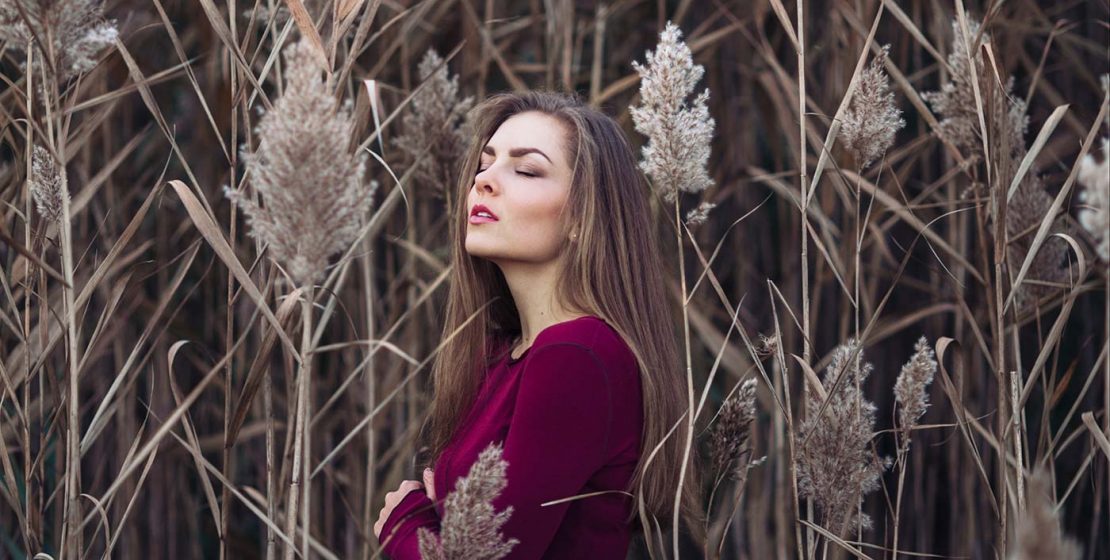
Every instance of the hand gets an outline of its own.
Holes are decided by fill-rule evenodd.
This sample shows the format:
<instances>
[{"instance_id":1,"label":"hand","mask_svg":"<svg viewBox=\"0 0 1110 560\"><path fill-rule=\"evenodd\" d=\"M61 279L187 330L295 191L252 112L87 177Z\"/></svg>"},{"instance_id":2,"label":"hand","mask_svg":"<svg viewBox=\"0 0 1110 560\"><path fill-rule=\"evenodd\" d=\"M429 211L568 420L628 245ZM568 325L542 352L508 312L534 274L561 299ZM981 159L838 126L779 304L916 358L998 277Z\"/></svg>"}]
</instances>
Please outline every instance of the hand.
<instances>
[{"instance_id":1,"label":"hand","mask_svg":"<svg viewBox=\"0 0 1110 560\"><path fill-rule=\"evenodd\" d=\"M423 480L426 493L430 500L435 501L434 470L426 468L423 472Z\"/></svg>"},{"instance_id":2,"label":"hand","mask_svg":"<svg viewBox=\"0 0 1110 560\"><path fill-rule=\"evenodd\" d=\"M393 510L409 492L421 488L421 482L413 480L405 480L400 483L398 490L387 493L385 497L385 504L379 513L379 517L373 528L375 536L380 538L381 531L386 519L388 519Z\"/></svg>"}]
</instances>

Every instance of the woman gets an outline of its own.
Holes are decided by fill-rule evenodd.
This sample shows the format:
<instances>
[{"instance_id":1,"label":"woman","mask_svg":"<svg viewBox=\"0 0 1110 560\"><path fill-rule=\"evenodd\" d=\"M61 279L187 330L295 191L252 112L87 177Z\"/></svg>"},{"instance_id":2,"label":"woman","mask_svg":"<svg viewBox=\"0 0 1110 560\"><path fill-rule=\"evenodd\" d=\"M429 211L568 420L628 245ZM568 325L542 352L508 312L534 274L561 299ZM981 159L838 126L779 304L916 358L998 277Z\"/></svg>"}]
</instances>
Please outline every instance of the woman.
<instances>
[{"instance_id":1,"label":"woman","mask_svg":"<svg viewBox=\"0 0 1110 560\"><path fill-rule=\"evenodd\" d=\"M459 193L452 247L453 268L443 333L460 332L444 344L433 365L435 396L427 426L433 471L425 470L423 482L408 480L387 495L374 531L393 560L419 559L417 528L439 531L444 499L489 443L503 441L503 457L507 462L506 487L492 503L498 513L511 505L512 513L501 529L505 539L519 539L507 559L625 559L632 535L647 526L670 528L683 459L687 461L680 511L686 527L700 543L703 524L697 461L686 453L686 382L679 363L676 339L649 207L649 191L630 146L616 122L571 96L550 92L494 95L473 110L474 143L463 157ZM606 492L542 507L545 502L596 492Z\"/></svg>"}]
</instances>

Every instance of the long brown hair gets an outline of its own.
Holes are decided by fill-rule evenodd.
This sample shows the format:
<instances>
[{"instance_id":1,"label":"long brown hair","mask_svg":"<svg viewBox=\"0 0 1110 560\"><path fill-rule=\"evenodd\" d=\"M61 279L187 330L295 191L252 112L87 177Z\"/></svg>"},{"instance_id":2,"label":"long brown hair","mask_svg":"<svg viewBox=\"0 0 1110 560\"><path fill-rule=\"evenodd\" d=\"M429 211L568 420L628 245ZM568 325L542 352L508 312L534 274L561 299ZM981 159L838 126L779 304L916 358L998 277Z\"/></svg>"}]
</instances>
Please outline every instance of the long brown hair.
<instances>
[{"instance_id":1,"label":"long brown hair","mask_svg":"<svg viewBox=\"0 0 1110 560\"><path fill-rule=\"evenodd\" d=\"M500 269L490 261L469 255L465 249L467 199L483 148L502 123L515 114L534 110L558 119L565 129L565 150L572 165L572 179L567 208L578 242L565 245L556 292L569 309L580 310L607 320L634 352L640 367L644 414L640 459L628 489L634 498L633 518L641 498L645 509L663 528L674 515L675 496L683 460L687 460L680 510L692 538L704 541L704 516L696 444L686 455L687 419L687 387L679 358L674 316L660 272L664 268L653 229L648 186L624 133L613 119L583 103L575 95L544 91L494 94L470 111L471 141L460 164L451 229L452 270L444 327L445 340L433 364L435 395L425 431L432 464L452 438L476 397L492 355L521 330L517 310ZM651 522L641 516L637 532Z\"/></svg>"}]
</instances>

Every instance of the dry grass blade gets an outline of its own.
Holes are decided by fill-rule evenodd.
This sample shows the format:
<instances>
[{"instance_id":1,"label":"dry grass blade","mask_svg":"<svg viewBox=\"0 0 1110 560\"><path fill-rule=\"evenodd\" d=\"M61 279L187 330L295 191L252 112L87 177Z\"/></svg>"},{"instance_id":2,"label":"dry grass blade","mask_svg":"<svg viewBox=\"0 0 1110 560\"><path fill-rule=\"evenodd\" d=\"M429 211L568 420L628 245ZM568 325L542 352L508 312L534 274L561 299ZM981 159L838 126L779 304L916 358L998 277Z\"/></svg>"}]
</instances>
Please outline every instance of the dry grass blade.
<instances>
[{"instance_id":1,"label":"dry grass blade","mask_svg":"<svg viewBox=\"0 0 1110 560\"><path fill-rule=\"evenodd\" d=\"M306 39L307 38L312 46L312 50L319 60L321 66L330 72L331 67L328 55L325 51L321 37L305 7L301 0L285 0L285 1L298 28Z\"/></svg>"},{"instance_id":2,"label":"dry grass blade","mask_svg":"<svg viewBox=\"0 0 1110 560\"><path fill-rule=\"evenodd\" d=\"M406 385L413 377L428 365L439 351L485 309L485 305L471 314L466 321L442 341L437 346L418 366L414 367L412 372L399 381L395 388L388 394L383 397L381 402L368 412L361 421L352 428L344 438L339 441L311 472L309 478L313 478L374 418L376 414L386 406Z\"/></svg>"},{"instance_id":3,"label":"dry grass blade","mask_svg":"<svg viewBox=\"0 0 1110 560\"><path fill-rule=\"evenodd\" d=\"M1071 170L1065 182L1041 221L1033 241L1013 282L1014 288L1007 297L1002 311L1008 310L1023 281L1028 273L1040 247L1048 236L1049 230L1067 198L1076 179L1081 167L1079 163L1088 152L1099 131L1100 127L1110 105L1110 93L1104 99L1099 112L1083 143L1074 165Z\"/></svg>"},{"instance_id":4,"label":"dry grass blade","mask_svg":"<svg viewBox=\"0 0 1110 560\"><path fill-rule=\"evenodd\" d=\"M68 288L71 288L62 275L17 241L0 225L0 241L30 261L64 286Z\"/></svg>"},{"instance_id":5,"label":"dry grass blade","mask_svg":"<svg viewBox=\"0 0 1110 560\"><path fill-rule=\"evenodd\" d=\"M970 275L982 285L987 284L976 267L959 251L954 248L939 234L931 229L931 225L947 215L942 215L926 223L919 218L909 209L888 193L872 184L850 170L842 170L843 175L872 196L888 210L900 218L921 235L927 238L931 246L935 246L941 249L944 254L963 267L965 272ZM947 214L953 214L967 210L966 208L953 211Z\"/></svg>"},{"instance_id":6,"label":"dry grass blade","mask_svg":"<svg viewBox=\"0 0 1110 560\"><path fill-rule=\"evenodd\" d=\"M230 162L231 158L219 127L216 123L208 104L201 90L177 33L169 19L162 5L161 0L153 0L154 5L170 39L192 87L204 111L212 131L215 134L226 159Z\"/></svg>"},{"instance_id":7,"label":"dry grass blade","mask_svg":"<svg viewBox=\"0 0 1110 560\"><path fill-rule=\"evenodd\" d=\"M978 446L973 439L967 426L971 418L962 401L962 393L953 382L949 374L944 359L949 346L955 345L957 378L963 370L962 354L959 350L962 346L959 342L951 338L942 336L938 338L935 344L936 359L941 373L942 386L957 417L960 430L975 462L977 469L986 489L989 493L990 502L997 516L999 512L998 501L989 482L990 478L987 474Z\"/></svg>"},{"instance_id":8,"label":"dry grass blade","mask_svg":"<svg viewBox=\"0 0 1110 560\"><path fill-rule=\"evenodd\" d=\"M182 425L190 445L189 450L197 469L197 475L200 480L208 506L213 517L214 524L219 538L223 538L221 518L221 509L217 500L210 480L204 471L202 462L203 458L197 442L197 435L187 409L181 417ZM181 393L173 375L175 358L182 347L190 341L181 340L176 342L170 347L167 359L167 376L176 407L181 405Z\"/></svg>"},{"instance_id":9,"label":"dry grass blade","mask_svg":"<svg viewBox=\"0 0 1110 560\"><path fill-rule=\"evenodd\" d=\"M798 35L781 1L782 0L770 0L770 4L774 12L796 51L801 50L801 45L799 44Z\"/></svg>"},{"instance_id":10,"label":"dry grass blade","mask_svg":"<svg viewBox=\"0 0 1110 560\"><path fill-rule=\"evenodd\" d=\"M272 109L272 105L262 86L258 81L245 58L218 8L213 4L212 0L199 0L203 11L212 27L237 66L237 70L247 79L254 88L252 93L260 95L263 103L267 110Z\"/></svg>"},{"instance_id":11,"label":"dry grass blade","mask_svg":"<svg viewBox=\"0 0 1110 560\"><path fill-rule=\"evenodd\" d=\"M1096 423L1092 412L1084 412L1081 416L1083 422L1090 432L1098 447L1109 460L1110 458L1110 440L1107 435Z\"/></svg>"},{"instance_id":12,"label":"dry grass blade","mask_svg":"<svg viewBox=\"0 0 1110 560\"><path fill-rule=\"evenodd\" d=\"M190 180L195 184L199 183L178 144L172 131L161 112L146 79L139 68L136 62L122 41L116 39L116 47L128 68L131 77L139 91L141 98L170 144L174 152ZM206 200L202 199L205 208L211 213L211 209ZM201 0L207 2L211 0Z\"/></svg>"},{"instance_id":13,"label":"dry grass blade","mask_svg":"<svg viewBox=\"0 0 1110 560\"><path fill-rule=\"evenodd\" d=\"M1035 160L1056 127L1063 118L1067 111L1068 105L1061 105L1054 110L1042 127L1032 146L1026 154L1021 163L1007 191L1007 202L1011 201L1019 186Z\"/></svg>"},{"instance_id":14,"label":"dry grass blade","mask_svg":"<svg viewBox=\"0 0 1110 560\"><path fill-rule=\"evenodd\" d=\"M525 82L521 79L505 59L500 46L494 42L487 26L482 22L471 3L471 0L458 0L467 18L481 37L484 45L492 55L498 66L512 87L514 91L520 92L529 89Z\"/></svg>"},{"instance_id":15,"label":"dry grass blade","mask_svg":"<svg viewBox=\"0 0 1110 560\"><path fill-rule=\"evenodd\" d=\"M141 367L139 361L147 342L155 330L170 300L182 283L200 248L199 240L185 252L176 272L160 299L158 304L149 316L145 327L128 357L99 402L91 422L80 442L80 449L83 457L97 440L111 418L118 404L115 398L127 382L133 381L132 371Z\"/></svg>"},{"instance_id":16,"label":"dry grass blade","mask_svg":"<svg viewBox=\"0 0 1110 560\"><path fill-rule=\"evenodd\" d=\"M1074 284L1065 299L1060 312L1047 336L1044 344L1028 374L1027 380L1021 392L1021 396L1018 402L1019 408L1023 408L1036 385L1035 383L1041 374L1052 350L1056 348L1063 334L1065 325L1070 316L1073 307L1082 290L1082 284L1087 276L1088 269L1086 258L1075 239L1065 234L1056 233L1052 235L1063 239L1070 246L1077 259L1078 271Z\"/></svg>"},{"instance_id":17,"label":"dry grass blade","mask_svg":"<svg viewBox=\"0 0 1110 560\"><path fill-rule=\"evenodd\" d=\"M865 554L860 550L818 524L812 523L804 519L798 519L797 522L814 530L854 556L863 560L871 560L871 557Z\"/></svg>"},{"instance_id":18,"label":"dry grass blade","mask_svg":"<svg viewBox=\"0 0 1110 560\"><path fill-rule=\"evenodd\" d=\"M871 28L865 40L847 89L835 113L820 152L818 161L802 204L802 208L808 208L827 163L830 152L838 136L844 116L857 89L860 77L866 66L869 48L873 43L886 4L880 3L878 10L873 20Z\"/></svg>"},{"instance_id":19,"label":"dry grass blade","mask_svg":"<svg viewBox=\"0 0 1110 560\"><path fill-rule=\"evenodd\" d=\"M194 225L217 254L235 276L236 280L241 284L282 342L296 361L300 364L301 358L298 349L282 328L280 322L270 309L263 296L224 238L222 234L209 215L204 211L196 197L185 184L177 180L168 181L184 205Z\"/></svg>"},{"instance_id":20,"label":"dry grass blade","mask_svg":"<svg viewBox=\"0 0 1110 560\"><path fill-rule=\"evenodd\" d=\"M225 449L229 449L234 446L240 430L265 375L270 375L270 355L277 338L275 331L271 328L266 331L259 349L251 363L244 385L234 409L233 415L225 430ZM295 318L294 312L299 304L302 288L297 288L282 301L279 306L276 315L279 324L292 326L291 319ZM269 284L265 292L269 292Z\"/></svg>"}]
</instances>

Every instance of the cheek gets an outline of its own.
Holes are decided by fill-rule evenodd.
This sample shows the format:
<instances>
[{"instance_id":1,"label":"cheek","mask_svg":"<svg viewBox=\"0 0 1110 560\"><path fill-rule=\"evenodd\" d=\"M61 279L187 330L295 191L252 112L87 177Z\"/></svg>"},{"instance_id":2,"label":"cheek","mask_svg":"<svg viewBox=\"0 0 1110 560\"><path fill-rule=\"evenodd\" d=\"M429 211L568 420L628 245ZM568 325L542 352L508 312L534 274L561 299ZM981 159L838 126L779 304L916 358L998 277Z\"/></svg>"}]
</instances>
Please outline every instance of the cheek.
<instances>
[{"instance_id":1,"label":"cheek","mask_svg":"<svg viewBox=\"0 0 1110 560\"><path fill-rule=\"evenodd\" d=\"M538 248L559 244L559 240L562 233L562 218L561 214L565 201L565 196L555 196L545 193L541 195L533 195L522 197L517 203L512 205L513 212L511 222L514 229L524 241Z\"/></svg>"}]
</instances>

